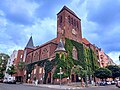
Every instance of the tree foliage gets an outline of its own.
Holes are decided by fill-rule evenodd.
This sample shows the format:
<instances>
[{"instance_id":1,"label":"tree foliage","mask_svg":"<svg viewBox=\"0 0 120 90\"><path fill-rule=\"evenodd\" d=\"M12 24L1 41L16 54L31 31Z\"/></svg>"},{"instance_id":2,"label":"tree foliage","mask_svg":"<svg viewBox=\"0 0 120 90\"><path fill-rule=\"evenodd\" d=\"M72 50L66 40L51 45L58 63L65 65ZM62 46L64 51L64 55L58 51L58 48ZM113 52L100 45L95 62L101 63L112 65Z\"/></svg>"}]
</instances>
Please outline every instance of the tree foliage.
<instances>
[{"instance_id":1,"label":"tree foliage","mask_svg":"<svg viewBox=\"0 0 120 90\"><path fill-rule=\"evenodd\" d=\"M25 67L25 62L21 61L20 61L17 66L18 68L18 70L23 70Z\"/></svg>"},{"instance_id":2,"label":"tree foliage","mask_svg":"<svg viewBox=\"0 0 120 90\"><path fill-rule=\"evenodd\" d=\"M16 70L14 65L10 66L9 66L7 70L7 73L12 76L12 75L16 73Z\"/></svg>"},{"instance_id":3,"label":"tree foliage","mask_svg":"<svg viewBox=\"0 0 120 90\"><path fill-rule=\"evenodd\" d=\"M100 68L96 70L95 71L94 75L98 78L103 79L108 79L106 78L111 77L112 73L109 69L105 68Z\"/></svg>"},{"instance_id":4,"label":"tree foliage","mask_svg":"<svg viewBox=\"0 0 120 90\"><path fill-rule=\"evenodd\" d=\"M0 79L4 78L4 76L3 72L0 72Z\"/></svg>"},{"instance_id":5,"label":"tree foliage","mask_svg":"<svg viewBox=\"0 0 120 90\"><path fill-rule=\"evenodd\" d=\"M9 56L8 55L4 53L0 53L0 79L4 78L4 71L6 70L6 66Z\"/></svg>"},{"instance_id":6,"label":"tree foliage","mask_svg":"<svg viewBox=\"0 0 120 90\"><path fill-rule=\"evenodd\" d=\"M73 72L82 78L85 78L87 74L87 71L82 68L82 66L78 65L76 66L72 69L72 73Z\"/></svg>"},{"instance_id":7,"label":"tree foliage","mask_svg":"<svg viewBox=\"0 0 120 90\"><path fill-rule=\"evenodd\" d=\"M108 68L112 73L111 77L113 78L113 79L117 77L120 77L120 67L119 67L115 65L110 65L105 68Z\"/></svg>"}]
</instances>

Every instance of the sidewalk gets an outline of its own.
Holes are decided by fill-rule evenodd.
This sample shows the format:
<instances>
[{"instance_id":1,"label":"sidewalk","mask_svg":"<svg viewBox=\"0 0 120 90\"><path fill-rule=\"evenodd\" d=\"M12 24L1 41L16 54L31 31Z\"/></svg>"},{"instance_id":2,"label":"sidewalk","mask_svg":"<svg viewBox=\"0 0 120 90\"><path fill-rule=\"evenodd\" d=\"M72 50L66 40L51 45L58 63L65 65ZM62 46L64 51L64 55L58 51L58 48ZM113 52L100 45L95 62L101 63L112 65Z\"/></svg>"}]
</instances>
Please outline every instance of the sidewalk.
<instances>
[{"instance_id":1,"label":"sidewalk","mask_svg":"<svg viewBox=\"0 0 120 90\"><path fill-rule=\"evenodd\" d=\"M67 90L73 89L71 90L78 89L83 89L83 87L77 87L73 86L63 85L59 86L61 85L56 85L44 84L39 84L37 85L33 84L23 83L23 85L33 86L42 87L52 88L56 89L60 89L64 90L62 89Z\"/></svg>"}]
</instances>

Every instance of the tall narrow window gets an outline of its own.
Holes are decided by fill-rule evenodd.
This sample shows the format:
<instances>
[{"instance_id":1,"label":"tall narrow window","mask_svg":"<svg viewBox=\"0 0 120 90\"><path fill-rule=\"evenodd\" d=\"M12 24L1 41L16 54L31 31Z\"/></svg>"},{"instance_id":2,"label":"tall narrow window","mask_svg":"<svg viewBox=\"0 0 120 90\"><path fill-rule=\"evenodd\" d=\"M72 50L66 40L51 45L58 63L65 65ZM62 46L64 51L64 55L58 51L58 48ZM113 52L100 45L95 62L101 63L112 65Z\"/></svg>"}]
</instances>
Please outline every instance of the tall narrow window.
<instances>
[{"instance_id":1,"label":"tall narrow window","mask_svg":"<svg viewBox=\"0 0 120 90\"><path fill-rule=\"evenodd\" d=\"M36 52L34 56L34 60L39 60L39 56L37 52Z\"/></svg>"},{"instance_id":2,"label":"tall narrow window","mask_svg":"<svg viewBox=\"0 0 120 90\"><path fill-rule=\"evenodd\" d=\"M76 20L74 18L74 26L76 26Z\"/></svg>"},{"instance_id":3,"label":"tall narrow window","mask_svg":"<svg viewBox=\"0 0 120 90\"><path fill-rule=\"evenodd\" d=\"M62 23L62 16L60 16L60 23Z\"/></svg>"},{"instance_id":4,"label":"tall narrow window","mask_svg":"<svg viewBox=\"0 0 120 90\"><path fill-rule=\"evenodd\" d=\"M71 18L71 23L73 26L73 18Z\"/></svg>"},{"instance_id":5,"label":"tall narrow window","mask_svg":"<svg viewBox=\"0 0 120 90\"><path fill-rule=\"evenodd\" d=\"M68 16L68 22L70 25L70 16Z\"/></svg>"},{"instance_id":6,"label":"tall narrow window","mask_svg":"<svg viewBox=\"0 0 120 90\"><path fill-rule=\"evenodd\" d=\"M78 24L78 20L77 23L77 28L79 28Z\"/></svg>"},{"instance_id":7,"label":"tall narrow window","mask_svg":"<svg viewBox=\"0 0 120 90\"><path fill-rule=\"evenodd\" d=\"M75 47L73 47L72 53L73 59L78 60L78 58L77 51Z\"/></svg>"}]
</instances>

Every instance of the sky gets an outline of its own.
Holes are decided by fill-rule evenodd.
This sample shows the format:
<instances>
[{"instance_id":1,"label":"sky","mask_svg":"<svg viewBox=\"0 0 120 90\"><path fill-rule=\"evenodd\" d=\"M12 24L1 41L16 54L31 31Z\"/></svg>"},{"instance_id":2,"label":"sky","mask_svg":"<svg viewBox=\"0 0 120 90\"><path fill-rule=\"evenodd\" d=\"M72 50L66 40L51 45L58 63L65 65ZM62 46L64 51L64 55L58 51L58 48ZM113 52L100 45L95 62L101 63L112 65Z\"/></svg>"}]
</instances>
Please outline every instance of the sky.
<instances>
[{"instance_id":1,"label":"sky","mask_svg":"<svg viewBox=\"0 0 120 90\"><path fill-rule=\"evenodd\" d=\"M118 58L120 54L120 0L0 0L0 52L6 53L10 55L11 53L12 55L13 50L24 49L31 35L33 36L33 40L35 45L36 46L40 45L56 37L57 33L57 22L56 15L62 8L65 5L75 12L80 19L81 19L82 25L82 37L84 37L88 39L92 44L94 44L100 48L102 48L106 54L110 56L114 61L116 64L120 63L118 59Z\"/></svg>"}]
</instances>

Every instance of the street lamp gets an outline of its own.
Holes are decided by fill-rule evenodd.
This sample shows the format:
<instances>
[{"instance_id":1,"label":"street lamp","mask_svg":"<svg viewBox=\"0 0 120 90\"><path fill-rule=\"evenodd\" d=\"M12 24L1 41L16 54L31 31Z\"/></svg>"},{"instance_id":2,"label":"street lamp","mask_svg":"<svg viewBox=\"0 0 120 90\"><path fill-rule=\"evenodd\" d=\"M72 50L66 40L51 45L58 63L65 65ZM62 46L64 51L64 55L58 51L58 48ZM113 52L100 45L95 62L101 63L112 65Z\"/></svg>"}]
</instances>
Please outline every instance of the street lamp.
<instances>
[{"instance_id":1,"label":"street lamp","mask_svg":"<svg viewBox=\"0 0 120 90\"><path fill-rule=\"evenodd\" d=\"M56 74L60 75L60 89L61 87L61 81L62 77L61 79L61 74L63 74L62 69L60 66L59 70L60 68L60 72Z\"/></svg>"},{"instance_id":2,"label":"street lamp","mask_svg":"<svg viewBox=\"0 0 120 90\"><path fill-rule=\"evenodd\" d=\"M60 66L60 88L61 86L61 80L62 68Z\"/></svg>"}]
</instances>

